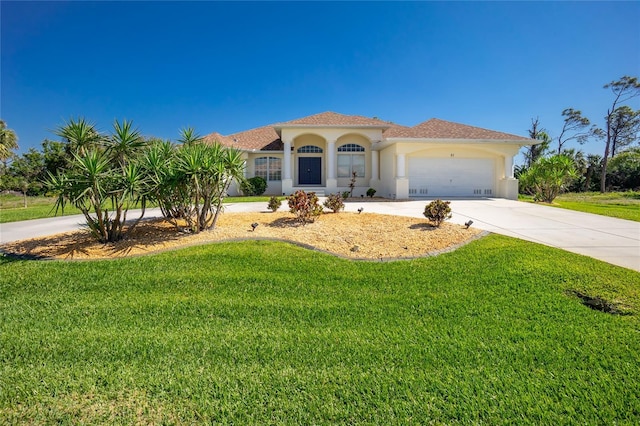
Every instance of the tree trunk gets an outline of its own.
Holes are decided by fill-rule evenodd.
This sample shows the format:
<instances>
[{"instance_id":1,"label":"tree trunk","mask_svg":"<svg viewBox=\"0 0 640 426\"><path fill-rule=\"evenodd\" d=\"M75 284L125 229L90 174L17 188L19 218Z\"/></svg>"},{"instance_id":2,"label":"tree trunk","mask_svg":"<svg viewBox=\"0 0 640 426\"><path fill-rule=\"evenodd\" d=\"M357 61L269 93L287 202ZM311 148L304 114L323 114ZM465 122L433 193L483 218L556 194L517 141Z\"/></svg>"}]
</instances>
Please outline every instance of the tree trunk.
<instances>
[{"instance_id":1,"label":"tree trunk","mask_svg":"<svg viewBox=\"0 0 640 426\"><path fill-rule=\"evenodd\" d=\"M605 149L604 156L602 162L602 169L600 187L600 192L605 194L606 190L606 178L608 158L610 150L611 138L611 110L609 110L606 117L607 121L606 126L607 124L607 131Z\"/></svg>"}]
</instances>

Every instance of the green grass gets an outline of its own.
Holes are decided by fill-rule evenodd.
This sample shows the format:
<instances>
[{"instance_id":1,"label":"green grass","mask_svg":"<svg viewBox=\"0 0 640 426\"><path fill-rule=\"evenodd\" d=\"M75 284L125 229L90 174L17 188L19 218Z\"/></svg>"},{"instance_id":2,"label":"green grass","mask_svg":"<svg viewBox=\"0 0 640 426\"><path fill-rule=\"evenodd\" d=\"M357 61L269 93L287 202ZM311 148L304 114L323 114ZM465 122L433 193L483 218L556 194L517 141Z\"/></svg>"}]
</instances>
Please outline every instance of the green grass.
<instances>
[{"instance_id":1,"label":"green grass","mask_svg":"<svg viewBox=\"0 0 640 426\"><path fill-rule=\"evenodd\" d=\"M34 219L51 217L55 216L55 208L54 210L55 199L48 197L28 197L27 208L24 208L24 202L23 197L9 194L0 194L0 223L4 223ZM260 196L258 197L227 197L224 203L256 202L265 202L265 207L270 197L266 196ZM67 215L82 214L79 210L72 206L65 206L64 213L58 210L58 215Z\"/></svg>"},{"instance_id":2,"label":"green grass","mask_svg":"<svg viewBox=\"0 0 640 426\"><path fill-rule=\"evenodd\" d=\"M0 223L4 223L18 221L50 217L55 216L55 199L48 197L27 197L27 208L24 207L24 200L22 196L7 194L0 194ZM79 210L72 206L65 206L64 215L81 214ZM63 214L59 210L58 215Z\"/></svg>"},{"instance_id":3,"label":"green grass","mask_svg":"<svg viewBox=\"0 0 640 426\"><path fill-rule=\"evenodd\" d=\"M286 244L267 241L213 244L145 257L109 261L57 262L0 260L0 418L2 423L69 424L231 423L238 424L478 424L638 424L640 420L640 274L599 261L528 242L492 235L438 257L389 263L353 262ZM620 302L634 315L618 316L593 311L565 293L568 288Z\"/></svg>"},{"instance_id":4,"label":"green grass","mask_svg":"<svg viewBox=\"0 0 640 426\"><path fill-rule=\"evenodd\" d=\"M567 209L596 214L624 219L636 221L640 221L640 192L631 192L614 192L601 194L597 192L579 193L572 193L562 194L556 198L552 204L544 204ZM525 195L520 195L519 200L524 201L533 202L533 197Z\"/></svg>"}]
</instances>

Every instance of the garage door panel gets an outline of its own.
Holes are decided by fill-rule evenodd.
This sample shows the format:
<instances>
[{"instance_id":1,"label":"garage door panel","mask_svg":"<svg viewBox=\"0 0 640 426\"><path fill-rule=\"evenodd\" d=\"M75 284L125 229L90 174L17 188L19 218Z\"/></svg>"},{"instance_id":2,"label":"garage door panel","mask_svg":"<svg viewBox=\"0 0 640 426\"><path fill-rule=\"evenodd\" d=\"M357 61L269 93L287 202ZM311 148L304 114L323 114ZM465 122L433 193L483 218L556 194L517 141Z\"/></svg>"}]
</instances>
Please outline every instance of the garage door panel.
<instances>
[{"instance_id":1,"label":"garage door panel","mask_svg":"<svg viewBox=\"0 0 640 426\"><path fill-rule=\"evenodd\" d=\"M409 196L489 196L494 194L495 174L495 161L491 159L429 158L409 158L408 176L409 180Z\"/></svg>"}]
</instances>

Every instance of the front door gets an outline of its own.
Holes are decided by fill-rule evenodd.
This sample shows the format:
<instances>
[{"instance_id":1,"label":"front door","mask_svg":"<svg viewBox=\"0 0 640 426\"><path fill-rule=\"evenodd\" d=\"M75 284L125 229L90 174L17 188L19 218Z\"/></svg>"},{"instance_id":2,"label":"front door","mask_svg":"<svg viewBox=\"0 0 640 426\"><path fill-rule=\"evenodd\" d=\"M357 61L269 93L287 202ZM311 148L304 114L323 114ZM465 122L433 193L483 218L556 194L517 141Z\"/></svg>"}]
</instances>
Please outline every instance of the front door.
<instances>
[{"instance_id":1,"label":"front door","mask_svg":"<svg viewBox=\"0 0 640 426\"><path fill-rule=\"evenodd\" d=\"M299 157L298 162L299 185L321 185L321 157Z\"/></svg>"}]
</instances>

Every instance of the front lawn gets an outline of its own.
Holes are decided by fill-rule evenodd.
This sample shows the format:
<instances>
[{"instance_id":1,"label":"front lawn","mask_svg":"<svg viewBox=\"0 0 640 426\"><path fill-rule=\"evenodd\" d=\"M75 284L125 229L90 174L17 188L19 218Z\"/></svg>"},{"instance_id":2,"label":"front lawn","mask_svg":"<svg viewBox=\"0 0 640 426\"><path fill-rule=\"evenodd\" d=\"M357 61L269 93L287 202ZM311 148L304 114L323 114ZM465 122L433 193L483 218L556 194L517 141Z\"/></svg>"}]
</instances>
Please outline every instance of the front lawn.
<instances>
[{"instance_id":1,"label":"front lawn","mask_svg":"<svg viewBox=\"0 0 640 426\"><path fill-rule=\"evenodd\" d=\"M50 197L27 197L27 208L24 207L24 202L23 197L11 194L0 194L0 223L4 223L41 218L52 217L56 215L55 206L55 199ZM266 196L254 197L226 197L225 203L251 202L258 201L262 201L266 204L270 197ZM81 211L70 205L66 205L64 212L58 211L57 215L68 215L81 214Z\"/></svg>"},{"instance_id":2,"label":"front lawn","mask_svg":"<svg viewBox=\"0 0 640 426\"><path fill-rule=\"evenodd\" d=\"M578 193L568 193L559 195L552 204L543 204L567 209L636 221L640 221L640 192L612 192L603 194L598 192ZM519 200L533 202L532 196L520 195Z\"/></svg>"},{"instance_id":3,"label":"front lawn","mask_svg":"<svg viewBox=\"0 0 640 426\"><path fill-rule=\"evenodd\" d=\"M353 262L279 242L251 241L200 246L153 256L107 261L57 262L0 260L0 418L4 423L123 424L197 423L250 424L450 424L454 423L519 424L637 424L640 420L640 273L529 242L493 235L438 257L396 262ZM565 291L574 290L618 302L629 315L613 315L589 309Z\"/></svg>"}]
</instances>

